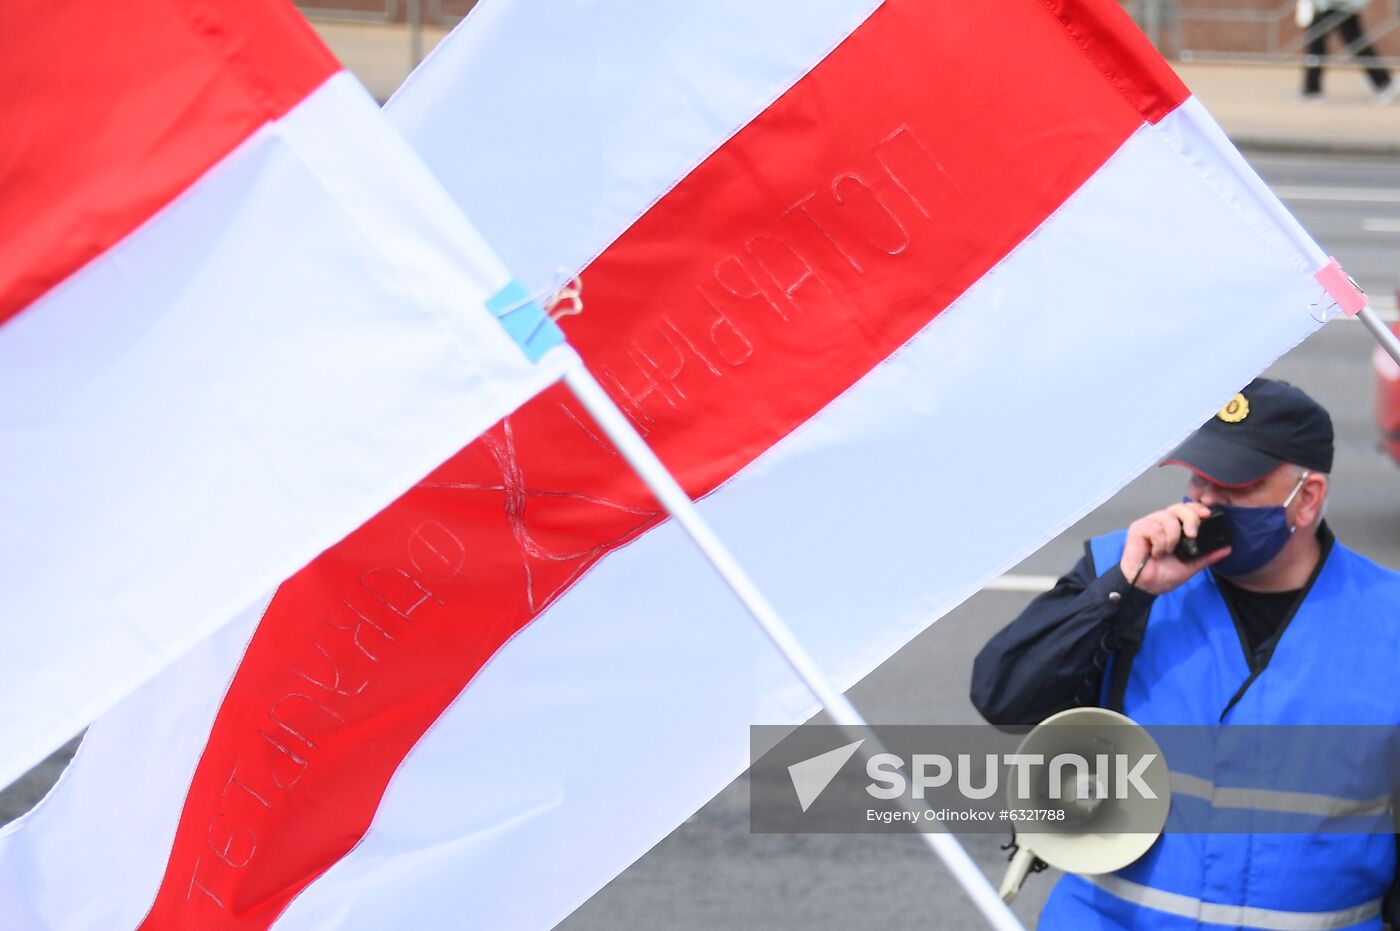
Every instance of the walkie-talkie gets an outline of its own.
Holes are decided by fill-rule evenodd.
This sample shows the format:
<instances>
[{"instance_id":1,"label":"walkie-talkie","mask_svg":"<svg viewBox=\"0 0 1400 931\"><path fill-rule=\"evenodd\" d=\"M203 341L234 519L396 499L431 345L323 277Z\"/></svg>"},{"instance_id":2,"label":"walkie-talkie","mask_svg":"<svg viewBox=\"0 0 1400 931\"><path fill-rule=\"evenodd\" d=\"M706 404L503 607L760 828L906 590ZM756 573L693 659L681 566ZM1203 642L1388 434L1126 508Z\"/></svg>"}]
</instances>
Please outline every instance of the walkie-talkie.
<instances>
[{"instance_id":1,"label":"walkie-talkie","mask_svg":"<svg viewBox=\"0 0 1400 931\"><path fill-rule=\"evenodd\" d=\"M1232 538L1228 519L1222 508L1212 507L1210 516L1202 519L1195 538L1189 538L1183 535L1173 552L1174 556L1184 562L1189 562L1203 557L1232 544Z\"/></svg>"}]
</instances>

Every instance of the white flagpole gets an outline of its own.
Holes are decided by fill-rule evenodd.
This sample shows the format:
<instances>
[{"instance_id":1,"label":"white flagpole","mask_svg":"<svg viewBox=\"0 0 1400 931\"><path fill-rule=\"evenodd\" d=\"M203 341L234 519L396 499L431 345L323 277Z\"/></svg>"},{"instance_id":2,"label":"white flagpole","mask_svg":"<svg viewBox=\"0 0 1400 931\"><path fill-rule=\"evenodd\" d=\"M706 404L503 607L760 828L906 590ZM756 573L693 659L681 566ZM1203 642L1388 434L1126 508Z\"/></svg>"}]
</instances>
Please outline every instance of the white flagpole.
<instances>
[{"instance_id":1,"label":"white flagpole","mask_svg":"<svg viewBox=\"0 0 1400 931\"><path fill-rule=\"evenodd\" d=\"M833 721L854 737L868 740L862 749L879 745L870 727L850 701L830 681L697 510L693 502L576 355L564 371L564 381L670 515L682 527L736 595L784 657L826 709ZM993 928L1005 931L1025 930L955 837L945 832L921 831L920 836L952 873Z\"/></svg>"}]
</instances>

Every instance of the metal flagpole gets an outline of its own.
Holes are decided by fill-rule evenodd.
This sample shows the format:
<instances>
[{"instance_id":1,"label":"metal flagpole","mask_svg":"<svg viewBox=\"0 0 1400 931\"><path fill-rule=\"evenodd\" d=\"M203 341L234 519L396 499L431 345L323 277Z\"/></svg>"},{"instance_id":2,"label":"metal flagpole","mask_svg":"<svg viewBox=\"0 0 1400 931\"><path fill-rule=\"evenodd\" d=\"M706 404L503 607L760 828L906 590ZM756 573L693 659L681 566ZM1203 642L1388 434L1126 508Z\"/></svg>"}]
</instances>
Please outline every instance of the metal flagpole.
<instances>
[{"instance_id":1,"label":"metal flagpole","mask_svg":"<svg viewBox=\"0 0 1400 931\"><path fill-rule=\"evenodd\" d=\"M1390 329L1375 313L1368 304L1360 310L1356 315L1368 330L1396 363L1400 365L1400 341Z\"/></svg>"},{"instance_id":2,"label":"metal flagpole","mask_svg":"<svg viewBox=\"0 0 1400 931\"><path fill-rule=\"evenodd\" d=\"M565 370L564 381L670 515L677 521L737 596L782 655L826 709L832 720L854 739L865 739L864 754L878 752L879 740L850 701L831 682L696 509L693 502L576 355ZM1020 923L958 841L948 832L919 832L921 836L965 890L989 923L1001 931L1025 931Z\"/></svg>"}]
</instances>

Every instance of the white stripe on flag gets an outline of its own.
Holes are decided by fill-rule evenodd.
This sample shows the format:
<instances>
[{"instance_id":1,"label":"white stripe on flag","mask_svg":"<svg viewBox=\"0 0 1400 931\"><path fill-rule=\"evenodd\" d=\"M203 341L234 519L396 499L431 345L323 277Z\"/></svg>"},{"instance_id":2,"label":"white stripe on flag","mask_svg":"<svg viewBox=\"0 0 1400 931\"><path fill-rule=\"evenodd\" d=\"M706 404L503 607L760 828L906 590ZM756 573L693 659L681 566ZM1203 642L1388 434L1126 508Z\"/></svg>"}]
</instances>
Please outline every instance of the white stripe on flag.
<instances>
[{"instance_id":1,"label":"white stripe on flag","mask_svg":"<svg viewBox=\"0 0 1400 931\"><path fill-rule=\"evenodd\" d=\"M806 0L801 4L721 0L703 3L527 3L483 2L474 8L468 21L445 38L386 105L387 113L513 271L534 289L548 285L560 269L581 269L676 182L787 89L864 21L882 0ZM509 93L461 93L462 88L509 88ZM509 144L492 145L490 138L508 133ZM510 183L510 196L502 197L502 182Z\"/></svg>"},{"instance_id":2,"label":"white stripe on flag","mask_svg":"<svg viewBox=\"0 0 1400 931\"><path fill-rule=\"evenodd\" d=\"M0 708L27 710L0 716L0 786L9 783L139 684L282 581L558 375L557 363L533 367L482 307L510 277L352 77L341 73L221 161L175 202L0 329L0 561L6 566L0 613L9 623L0 663Z\"/></svg>"},{"instance_id":3,"label":"white stripe on flag","mask_svg":"<svg viewBox=\"0 0 1400 931\"><path fill-rule=\"evenodd\" d=\"M265 598L206 639L95 722L85 734L76 754L50 795L20 820L0 828L0 911L7 929L43 931L54 929L135 929L143 919L166 866L183 799L224 693L269 599Z\"/></svg>"}]
</instances>

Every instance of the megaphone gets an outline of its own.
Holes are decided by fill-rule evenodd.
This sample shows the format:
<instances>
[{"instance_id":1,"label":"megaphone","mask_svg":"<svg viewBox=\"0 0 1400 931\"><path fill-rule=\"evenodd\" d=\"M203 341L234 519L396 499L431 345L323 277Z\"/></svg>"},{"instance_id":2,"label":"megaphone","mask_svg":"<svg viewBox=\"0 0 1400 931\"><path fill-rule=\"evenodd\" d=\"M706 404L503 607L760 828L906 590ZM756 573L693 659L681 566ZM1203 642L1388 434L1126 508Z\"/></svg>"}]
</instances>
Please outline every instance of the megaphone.
<instances>
[{"instance_id":1,"label":"megaphone","mask_svg":"<svg viewBox=\"0 0 1400 931\"><path fill-rule=\"evenodd\" d=\"M1016 752L1043 760L1031 768L1027 786L1013 779L1008 786L1008 806L1010 810L1054 816L1040 821L1016 821L1027 828L1016 833L1017 848L999 893L1008 904L1016 895L1036 858L1067 872L1090 875L1111 872L1131 864L1148 851L1164 827L1170 805L1169 772L1159 746L1147 731L1124 715L1106 709L1085 707L1066 710L1047 718L1027 735Z\"/></svg>"}]
</instances>

